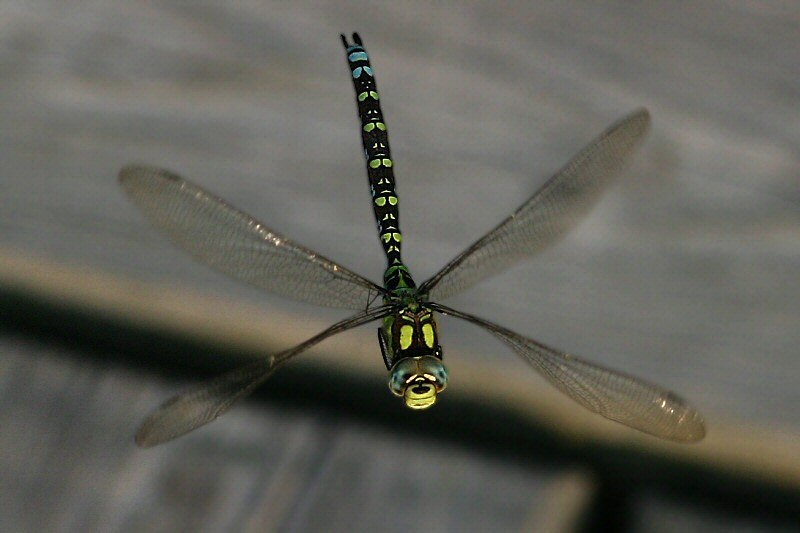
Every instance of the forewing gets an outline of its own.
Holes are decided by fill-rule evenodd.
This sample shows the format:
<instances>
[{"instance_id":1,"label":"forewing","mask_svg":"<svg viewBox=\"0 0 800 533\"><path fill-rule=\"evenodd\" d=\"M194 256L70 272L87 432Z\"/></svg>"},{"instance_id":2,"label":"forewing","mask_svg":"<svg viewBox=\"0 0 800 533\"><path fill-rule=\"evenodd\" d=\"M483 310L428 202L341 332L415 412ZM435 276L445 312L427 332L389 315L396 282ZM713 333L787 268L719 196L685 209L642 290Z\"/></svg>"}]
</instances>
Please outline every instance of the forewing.
<instances>
[{"instance_id":1,"label":"forewing","mask_svg":"<svg viewBox=\"0 0 800 533\"><path fill-rule=\"evenodd\" d=\"M537 253L556 241L567 232L589 211L605 188L617 174L622 164L643 138L649 127L650 119L647 109L640 109L617 122L596 138L550 179L529 199L507 219L460 254L420 287L421 294L427 292L431 301L441 301L508 267L519 260Z\"/></svg>"},{"instance_id":2,"label":"forewing","mask_svg":"<svg viewBox=\"0 0 800 533\"><path fill-rule=\"evenodd\" d=\"M249 364L202 383L168 400L157 409L143 422L135 436L136 443L143 447L150 447L174 439L212 421L225 412L237 401L250 394L288 360L327 338L341 332L386 316L392 310L388 305L368 311L363 312L337 323L301 344L283 352Z\"/></svg>"},{"instance_id":3,"label":"forewing","mask_svg":"<svg viewBox=\"0 0 800 533\"><path fill-rule=\"evenodd\" d=\"M601 367L519 335L507 329L474 316L433 303L433 308L445 314L461 318L484 327L528 362L553 385L586 408L605 417L646 433L670 440L690 442L701 440L705 435L705 426L702 416L690 405L674 393L629 375Z\"/></svg>"},{"instance_id":4,"label":"forewing","mask_svg":"<svg viewBox=\"0 0 800 533\"><path fill-rule=\"evenodd\" d=\"M174 244L214 268L235 278L289 298L324 306L352 309L365 309L384 293L382 288L311 250L289 240L203 189L168 171L140 166L129 166L122 169L119 176L120 184L134 203L152 223L165 232Z\"/></svg>"}]
</instances>

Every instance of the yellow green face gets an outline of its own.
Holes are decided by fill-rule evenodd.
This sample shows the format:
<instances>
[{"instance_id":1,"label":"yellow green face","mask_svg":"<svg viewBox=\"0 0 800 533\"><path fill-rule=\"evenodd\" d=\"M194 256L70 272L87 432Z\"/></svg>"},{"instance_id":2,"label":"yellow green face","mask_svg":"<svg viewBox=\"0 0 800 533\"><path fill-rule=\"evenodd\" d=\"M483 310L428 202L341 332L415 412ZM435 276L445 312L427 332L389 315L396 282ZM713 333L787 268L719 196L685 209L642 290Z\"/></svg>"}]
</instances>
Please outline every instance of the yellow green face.
<instances>
[{"instance_id":1,"label":"yellow green face","mask_svg":"<svg viewBox=\"0 0 800 533\"><path fill-rule=\"evenodd\" d=\"M406 406L412 409L425 409L435 404L438 394L446 388L447 382L447 372L441 360L433 356L422 356L418 357L407 357L400 360L391 369L389 377L389 387L393 394L404 398Z\"/></svg>"}]
</instances>

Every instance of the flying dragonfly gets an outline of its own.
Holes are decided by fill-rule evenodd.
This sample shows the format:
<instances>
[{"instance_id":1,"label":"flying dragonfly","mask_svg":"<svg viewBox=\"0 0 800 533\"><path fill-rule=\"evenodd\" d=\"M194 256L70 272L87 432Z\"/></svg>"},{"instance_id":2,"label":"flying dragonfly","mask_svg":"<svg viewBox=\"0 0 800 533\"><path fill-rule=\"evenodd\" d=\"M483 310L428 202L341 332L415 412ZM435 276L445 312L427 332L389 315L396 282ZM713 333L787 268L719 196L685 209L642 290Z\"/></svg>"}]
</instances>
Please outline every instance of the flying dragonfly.
<instances>
[{"instance_id":1,"label":"flying dragonfly","mask_svg":"<svg viewBox=\"0 0 800 533\"><path fill-rule=\"evenodd\" d=\"M401 256L402 242L393 161L373 69L361 38L353 33L351 43L342 35L355 92L374 214L387 263L382 286L293 241L194 184L168 171L140 166L126 166L119 174L120 184L136 206L179 247L218 271L276 294L304 302L359 311L300 344L214 378L166 401L143 422L136 435L136 443L145 447L163 443L209 423L265 382L273 373L297 355L333 335L381 319L377 340L388 372L388 389L413 410L430 408L449 384L438 333L436 314L448 315L476 324L510 347L555 387L586 408L609 419L662 438L687 442L701 440L705 434L704 419L692 406L672 392L629 375L606 368L548 346L482 318L448 307L440 302L556 242L586 214L649 129L650 118L647 109L636 110L608 128L581 151L511 215L453 259L431 278L417 286Z\"/></svg>"}]
</instances>

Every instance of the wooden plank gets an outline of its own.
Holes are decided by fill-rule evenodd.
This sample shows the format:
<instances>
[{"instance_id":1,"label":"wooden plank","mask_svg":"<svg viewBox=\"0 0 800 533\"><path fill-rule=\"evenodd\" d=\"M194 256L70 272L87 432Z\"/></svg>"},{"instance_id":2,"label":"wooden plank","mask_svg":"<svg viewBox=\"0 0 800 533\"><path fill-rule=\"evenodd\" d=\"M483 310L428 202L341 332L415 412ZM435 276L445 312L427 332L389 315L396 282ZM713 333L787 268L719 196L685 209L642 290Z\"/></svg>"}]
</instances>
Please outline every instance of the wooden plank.
<instances>
[{"instance_id":1,"label":"wooden plank","mask_svg":"<svg viewBox=\"0 0 800 533\"><path fill-rule=\"evenodd\" d=\"M702 409L800 435L797 387L800 303L796 169L799 165L798 93L796 30L800 18L796 2L703 1L664 9L660 4L594 3L432 5L399 3L313 5L301 2L241 2L229 5L205 4L29 1L4 2L0 48L0 153L3 193L0 197L0 243L52 258L267 305L305 319L310 309L238 287L177 253L124 200L113 179L121 165L134 161L170 167L200 182L294 238L377 280L383 262L373 229L349 78L337 35L341 31L361 30L374 60L396 159L407 258L415 275L423 279L513 209L593 135L630 109L644 105L653 111L654 132L626 178L579 230L550 252L459 297L454 303L584 357L660 382L693 400ZM523 368L489 338L460 325L442 321L448 354L472 353L513 374Z\"/></svg>"},{"instance_id":2,"label":"wooden plank","mask_svg":"<svg viewBox=\"0 0 800 533\"><path fill-rule=\"evenodd\" d=\"M517 531L533 513L540 513L553 476L550 472L492 458L425 435L399 437L328 412L323 416L312 411L285 410L261 404L245 404L208 430L165 446L144 450L135 447L131 433L147 411L178 385L117 365L106 364L31 340L4 334L0 336L0 375L4 378L0 388L0 523L2 531L337 531L372 530L408 532L423 518L429 531L479 531L491 526Z\"/></svg>"},{"instance_id":3,"label":"wooden plank","mask_svg":"<svg viewBox=\"0 0 800 533\"><path fill-rule=\"evenodd\" d=\"M606 420L581 408L550 387L532 387L530 375L508 372L493 365L477 363L468 356L450 364L455 381L448 389L442 401L465 402L496 408L547 429L569 445L593 444L624 450L641 450L652 456L687 465L703 466L777 486L800 488L800 443L790 433L749 426L723 415L708 412L709 434L701 443L689 445L674 444L651 437ZM21 256L0 253L0 286L31 294L69 308L80 309L159 331L168 331L217 346L232 346L251 354L267 354L286 345L276 338L300 331L308 337L325 326L310 319L301 324L293 324L290 318L244 305L204 298L194 294L117 278L103 273L92 273ZM331 341L292 364L298 368L316 369L324 375L348 375L359 381L382 383L386 372L377 361L371 332L363 328Z\"/></svg>"}]
</instances>

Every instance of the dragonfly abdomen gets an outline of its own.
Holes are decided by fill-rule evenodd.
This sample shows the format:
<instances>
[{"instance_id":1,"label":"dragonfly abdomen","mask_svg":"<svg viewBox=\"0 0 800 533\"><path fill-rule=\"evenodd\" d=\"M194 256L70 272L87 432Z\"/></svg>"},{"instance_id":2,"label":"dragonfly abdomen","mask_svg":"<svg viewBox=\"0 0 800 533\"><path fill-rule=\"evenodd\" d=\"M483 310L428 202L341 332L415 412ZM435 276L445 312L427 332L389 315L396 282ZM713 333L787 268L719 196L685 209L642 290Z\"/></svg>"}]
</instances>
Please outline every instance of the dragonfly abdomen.
<instances>
[{"instance_id":1,"label":"dragonfly abdomen","mask_svg":"<svg viewBox=\"0 0 800 533\"><path fill-rule=\"evenodd\" d=\"M398 201L393 170L394 164L391 155L387 129L380 106L380 98L368 55L358 34L353 34L354 45L349 44L343 35L342 40L347 51L348 62L352 75L356 96L356 101L361 124L361 134L367 165L367 170L372 198L372 204L378 227L380 241L387 258L387 269L384 275L384 285L391 291L399 289L414 289L416 286L408 270L403 264L401 256L402 235L399 225Z\"/></svg>"}]
</instances>

